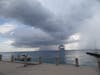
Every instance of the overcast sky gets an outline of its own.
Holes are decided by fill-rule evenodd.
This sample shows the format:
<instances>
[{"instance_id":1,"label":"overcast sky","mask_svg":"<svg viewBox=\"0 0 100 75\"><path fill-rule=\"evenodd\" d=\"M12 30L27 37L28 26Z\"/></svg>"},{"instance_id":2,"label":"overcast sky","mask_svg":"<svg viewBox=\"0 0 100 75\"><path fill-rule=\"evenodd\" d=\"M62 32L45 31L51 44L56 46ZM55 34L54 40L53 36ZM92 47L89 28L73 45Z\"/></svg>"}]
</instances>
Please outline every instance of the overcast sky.
<instances>
[{"instance_id":1,"label":"overcast sky","mask_svg":"<svg viewBox=\"0 0 100 75\"><path fill-rule=\"evenodd\" d=\"M99 46L100 44L100 32L100 20L99 22L100 16L100 4L99 0L0 0L0 51L16 51L43 50L57 50L59 45L64 44L66 49L66 50L71 49L91 49L100 48Z\"/></svg>"}]
</instances>

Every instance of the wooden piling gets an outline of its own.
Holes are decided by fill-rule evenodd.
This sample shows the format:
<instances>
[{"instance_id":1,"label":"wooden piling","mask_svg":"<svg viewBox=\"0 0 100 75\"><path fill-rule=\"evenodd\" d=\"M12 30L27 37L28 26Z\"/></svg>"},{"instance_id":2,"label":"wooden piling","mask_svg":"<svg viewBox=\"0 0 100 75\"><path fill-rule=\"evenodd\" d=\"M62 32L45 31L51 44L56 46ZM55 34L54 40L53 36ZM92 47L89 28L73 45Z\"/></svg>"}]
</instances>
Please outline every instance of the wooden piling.
<instances>
[{"instance_id":1,"label":"wooden piling","mask_svg":"<svg viewBox=\"0 0 100 75\"><path fill-rule=\"evenodd\" d=\"M100 58L97 58L98 69L99 75L100 75Z\"/></svg>"},{"instance_id":2,"label":"wooden piling","mask_svg":"<svg viewBox=\"0 0 100 75\"><path fill-rule=\"evenodd\" d=\"M39 64L42 64L42 57L40 55L39 60Z\"/></svg>"},{"instance_id":3,"label":"wooden piling","mask_svg":"<svg viewBox=\"0 0 100 75\"><path fill-rule=\"evenodd\" d=\"M2 55L0 53L0 62L2 59Z\"/></svg>"},{"instance_id":4,"label":"wooden piling","mask_svg":"<svg viewBox=\"0 0 100 75\"><path fill-rule=\"evenodd\" d=\"M59 65L60 59L61 58L57 57L55 58L56 64L57 65Z\"/></svg>"},{"instance_id":5,"label":"wooden piling","mask_svg":"<svg viewBox=\"0 0 100 75\"><path fill-rule=\"evenodd\" d=\"M14 56L12 54L11 58L11 62L14 62Z\"/></svg>"},{"instance_id":6,"label":"wooden piling","mask_svg":"<svg viewBox=\"0 0 100 75\"><path fill-rule=\"evenodd\" d=\"M24 67L28 66L27 65L27 56L25 54L24 59Z\"/></svg>"},{"instance_id":7,"label":"wooden piling","mask_svg":"<svg viewBox=\"0 0 100 75\"><path fill-rule=\"evenodd\" d=\"M78 67L79 67L79 59L77 58L75 58L75 66Z\"/></svg>"}]
</instances>

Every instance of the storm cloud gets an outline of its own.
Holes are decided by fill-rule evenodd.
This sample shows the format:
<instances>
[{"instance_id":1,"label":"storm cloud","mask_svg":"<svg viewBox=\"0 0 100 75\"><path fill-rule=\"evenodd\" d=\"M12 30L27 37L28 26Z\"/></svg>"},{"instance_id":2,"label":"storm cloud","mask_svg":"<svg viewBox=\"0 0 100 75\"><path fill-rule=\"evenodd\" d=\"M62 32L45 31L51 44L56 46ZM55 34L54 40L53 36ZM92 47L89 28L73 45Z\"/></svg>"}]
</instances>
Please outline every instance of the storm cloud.
<instances>
[{"instance_id":1,"label":"storm cloud","mask_svg":"<svg viewBox=\"0 0 100 75\"><path fill-rule=\"evenodd\" d=\"M18 27L12 31L8 33L9 35L14 41L13 45L17 47L38 47L46 45L56 45L69 43L66 40L72 35L78 32L83 33L84 33L89 30L88 29L85 31L80 31L83 30L86 28L86 19L89 19L94 16L95 12L93 12L96 6L97 7L98 7L97 4L99 1L95 0L83 0L85 1L81 0L61 0L57 1L57 0L51 2L55 3L57 2L56 6L55 4L54 4L50 6L54 6L55 9L51 8L51 9L47 6L46 5L44 0L44 6L40 1L36 0L0 0L0 17L2 18L14 20L20 23L19 25L27 25L23 27L22 28ZM85 24L85 28L84 26ZM89 27L91 27L90 25Z\"/></svg>"}]
</instances>

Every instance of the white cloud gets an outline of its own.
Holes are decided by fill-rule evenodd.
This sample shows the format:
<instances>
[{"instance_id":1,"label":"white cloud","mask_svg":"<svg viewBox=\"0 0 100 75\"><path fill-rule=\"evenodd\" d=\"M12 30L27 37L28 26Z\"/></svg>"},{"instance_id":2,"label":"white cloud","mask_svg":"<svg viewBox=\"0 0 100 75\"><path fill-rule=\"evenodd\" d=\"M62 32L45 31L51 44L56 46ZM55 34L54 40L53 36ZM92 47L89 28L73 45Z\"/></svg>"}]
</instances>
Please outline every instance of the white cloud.
<instances>
[{"instance_id":1,"label":"white cloud","mask_svg":"<svg viewBox=\"0 0 100 75\"><path fill-rule=\"evenodd\" d=\"M76 33L72 35L66 40L69 42L75 42L80 40L81 38L81 37L80 33Z\"/></svg>"},{"instance_id":2,"label":"white cloud","mask_svg":"<svg viewBox=\"0 0 100 75\"><path fill-rule=\"evenodd\" d=\"M12 48L11 43L13 41L10 40L5 40L1 42L0 45L0 52L12 51L13 46Z\"/></svg>"},{"instance_id":3,"label":"white cloud","mask_svg":"<svg viewBox=\"0 0 100 75\"><path fill-rule=\"evenodd\" d=\"M3 43L5 44L10 45L15 42L12 40L8 40Z\"/></svg>"},{"instance_id":4,"label":"white cloud","mask_svg":"<svg viewBox=\"0 0 100 75\"><path fill-rule=\"evenodd\" d=\"M78 33L75 34L70 37L70 38L74 40L80 40L80 34Z\"/></svg>"},{"instance_id":5,"label":"white cloud","mask_svg":"<svg viewBox=\"0 0 100 75\"><path fill-rule=\"evenodd\" d=\"M6 23L2 25L0 25L0 33L3 34L7 33L13 30L14 28L15 30L15 25L7 23Z\"/></svg>"}]
</instances>

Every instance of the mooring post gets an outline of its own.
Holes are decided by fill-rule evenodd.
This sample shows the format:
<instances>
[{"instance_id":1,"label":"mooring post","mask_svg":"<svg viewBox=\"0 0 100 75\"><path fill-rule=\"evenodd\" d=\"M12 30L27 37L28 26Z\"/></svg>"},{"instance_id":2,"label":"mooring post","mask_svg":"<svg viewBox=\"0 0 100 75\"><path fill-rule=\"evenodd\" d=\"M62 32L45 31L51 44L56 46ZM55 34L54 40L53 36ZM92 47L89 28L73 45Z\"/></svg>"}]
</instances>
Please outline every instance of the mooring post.
<instances>
[{"instance_id":1,"label":"mooring post","mask_svg":"<svg viewBox=\"0 0 100 75\"><path fill-rule=\"evenodd\" d=\"M42 64L42 57L40 55L39 60L39 64Z\"/></svg>"},{"instance_id":2,"label":"mooring post","mask_svg":"<svg viewBox=\"0 0 100 75\"><path fill-rule=\"evenodd\" d=\"M2 55L0 53L0 61L2 61Z\"/></svg>"},{"instance_id":3,"label":"mooring post","mask_svg":"<svg viewBox=\"0 0 100 75\"><path fill-rule=\"evenodd\" d=\"M98 69L99 75L100 75L100 58L97 58Z\"/></svg>"},{"instance_id":4,"label":"mooring post","mask_svg":"<svg viewBox=\"0 0 100 75\"><path fill-rule=\"evenodd\" d=\"M77 58L75 58L75 66L78 67L79 67L79 59Z\"/></svg>"},{"instance_id":5,"label":"mooring post","mask_svg":"<svg viewBox=\"0 0 100 75\"><path fill-rule=\"evenodd\" d=\"M57 57L55 58L56 62L56 65L59 65L60 59L61 58Z\"/></svg>"},{"instance_id":6,"label":"mooring post","mask_svg":"<svg viewBox=\"0 0 100 75\"><path fill-rule=\"evenodd\" d=\"M14 56L12 54L11 58L11 62L14 62Z\"/></svg>"},{"instance_id":7,"label":"mooring post","mask_svg":"<svg viewBox=\"0 0 100 75\"><path fill-rule=\"evenodd\" d=\"M27 56L25 54L24 59L24 67L28 66L27 65Z\"/></svg>"}]
</instances>

